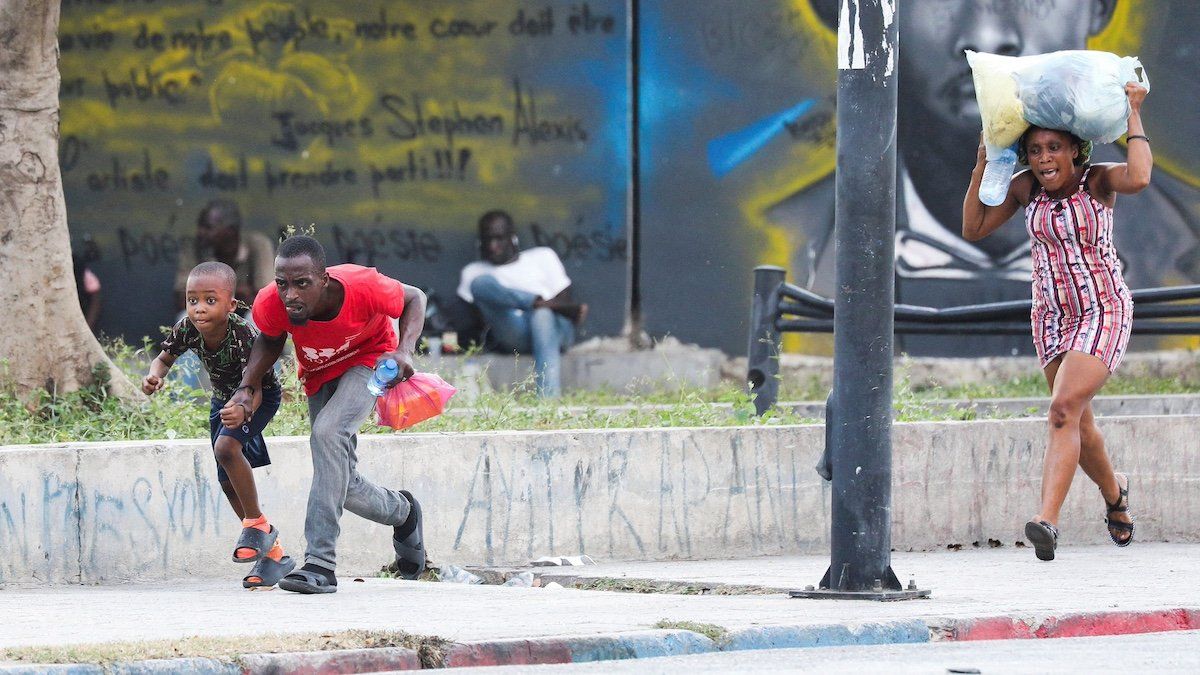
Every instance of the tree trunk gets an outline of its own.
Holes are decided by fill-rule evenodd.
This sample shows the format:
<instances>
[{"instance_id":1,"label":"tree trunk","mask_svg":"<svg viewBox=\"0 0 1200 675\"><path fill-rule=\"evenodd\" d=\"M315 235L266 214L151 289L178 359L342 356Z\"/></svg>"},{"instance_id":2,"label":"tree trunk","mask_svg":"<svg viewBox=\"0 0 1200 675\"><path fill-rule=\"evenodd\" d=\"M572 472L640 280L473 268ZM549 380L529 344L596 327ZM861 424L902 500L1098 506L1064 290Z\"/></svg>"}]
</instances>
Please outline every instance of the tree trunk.
<instances>
[{"instance_id":1,"label":"tree trunk","mask_svg":"<svg viewBox=\"0 0 1200 675\"><path fill-rule=\"evenodd\" d=\"M0 378L25 398L38 389L62 393L92 384L97 374L107 371L109 392L127 399L140 396L128 379L110 361L87 326L77 297L58 156L58 31L60 0L0 0Z\"/></svg>"}]
</instances>

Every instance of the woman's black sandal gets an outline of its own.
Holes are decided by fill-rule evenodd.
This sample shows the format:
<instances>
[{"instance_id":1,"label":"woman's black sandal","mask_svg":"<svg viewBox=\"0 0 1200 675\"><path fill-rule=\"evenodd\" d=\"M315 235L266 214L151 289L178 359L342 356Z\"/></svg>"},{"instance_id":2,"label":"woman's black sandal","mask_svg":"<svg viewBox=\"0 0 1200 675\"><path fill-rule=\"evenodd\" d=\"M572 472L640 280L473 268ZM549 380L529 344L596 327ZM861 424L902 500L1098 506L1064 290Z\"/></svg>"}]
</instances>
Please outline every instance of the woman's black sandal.
<instances>
[{"instance_id":1,"label":"woman's black sandal","mask_svg":"<svg viewBox=\"0 0 1200 675\"><path fill-rule=\"evenodd\" d=\"M1033 544L1037 558L1044 561L1054 561L1058 537L1058 531L1053 525L1046 521L1029 521L1025 527L1026 538Z\"/></svg>"},{"instance_id":2,"label":"woman's black sandal","mask_svg":"<svg viewBox=\"0 0 1200 675\"><path fill-rule=\"evenodd\" d=\"M1109 503L1105 500L1107 512L1104 520L1106 524L1110 538L1118 547L1125 547L1132 543L1134 535L1134 527L1132 516L1129 523L1116 520L1111 517L1114 513L1127 513L1129 508L1128 492L1129 478L1124 474L1117 473L1116 476L1124 477L1126 486L1122 488L1118 480L1119 494L1118 499L1113 503ZM1128 532L1128 536L1123 538L1118 537L1119 534Z\"/></svg>"}]
</instances>

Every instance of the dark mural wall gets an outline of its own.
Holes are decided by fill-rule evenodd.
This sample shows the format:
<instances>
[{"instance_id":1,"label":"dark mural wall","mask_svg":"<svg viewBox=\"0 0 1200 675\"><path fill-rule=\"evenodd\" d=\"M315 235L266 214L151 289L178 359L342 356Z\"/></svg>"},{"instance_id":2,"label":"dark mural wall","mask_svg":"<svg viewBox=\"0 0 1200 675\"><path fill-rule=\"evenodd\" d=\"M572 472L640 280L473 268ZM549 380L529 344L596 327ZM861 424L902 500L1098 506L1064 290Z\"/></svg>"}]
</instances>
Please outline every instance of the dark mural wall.
<instances>
[{"instance_id":1,"label":"dark mural wall","mask_svg":"<svg viewBox=\"0 0 1200 675\"><path fill-rule=\"evenodd\" d=\"M787 266L790 279L830 296L833 286L833 109L836 84L834 0L704 1L648 0L641 3L642 157L642 288L648 328L744 353L752 266L765 263ZM897 218L897 294L902 302L940 306L1030 297L1028 239L1019 217L989 238L972 245L959 237L962 199L974 161L980 123L963 48L1018 55L1088 47L1141 57L1153 84L1143 112L1158 164L1150 190L1117 200L1116 240L1131 287L1200 283L1200 179L1197 100L1200 3L1188 0L905 0L898 2L900 27ZM1032 353L1029 336L1007 338L899 338L896 348L917 354ZM827 338L792 338L791 346L819 352L830 348ZM1098 151L1099 161L1122 161L1123 147L1114 144Z\"/></svg>"},{"instance_id":2,"label":"dark mural wall","mask_svg":"<svg viewBox=\"0 0 1200 675\"><path fill-rule=\"evenodd\" d=\"M104 2L64 1L60 35L62 82L62 157L71 231L77 251L89 240L104 288L103 331L138 340L175 317L171 287L178 249L192 245L198 211L210 198L232 198L241 208L248 228L276 237L281 225L314 226L332 261L367 264L447 298L453 295L461 267L476 257L475 222L486 209L503 208L514 214L523 246L551 245L560 253L581 297L593 306L591 329L599 334L619 332L625 311L629 125L627 14L623 0L536 3L494 0L380 2L185 0Z\"/></svg>"},{"instance_id":3,"label":"dark mural wall","mask_svg":"<svg viewBox=\"0 0 1200 675\"><path fill-rule=\"evenodd\" d=\"M314 225L333 258L374 265L407 281L450 295L460 267L475 256L474 221L487 208L508 208L516 216L523 245L550 244L562 255L582 297L592 304L590 334L617 334L625 319L631 148L629 6L638 12L640 284L642 314L649 332L744 354L752 266L766 263L786 266L790 280L831 293L835 97L834 0L670 0L547 2L419 0L365 3L204 0L72 1L62 3L62 154L72 234L77 247L89 236L102 257L96 267L105 285L104 331L139 338L174 316L170 287L176 251L189 241L199 207L216 196L237 200L252 229L274 234L282 224ZM962 49L1019 54L1088 47L1141 57L1154 87L1143 110L1157 161L1152 187L1141 195L1117 199L1117 242L1132 287L1200 282L1200 157L1196 156L1200 4L1191 0L903 0L900 9L897 290L900 301L942 306L1029 297L1028 239L1019 218L983 242L967 243L958 236L960 210L980 126ZM899 339L899 350L954 354L1030 352L1030 338L948 339ZM791 348L827 351L826 337L789 338ZM1100 161L1121 161L1120 144L1100 149Z\"/></svg>"}]
</instances>

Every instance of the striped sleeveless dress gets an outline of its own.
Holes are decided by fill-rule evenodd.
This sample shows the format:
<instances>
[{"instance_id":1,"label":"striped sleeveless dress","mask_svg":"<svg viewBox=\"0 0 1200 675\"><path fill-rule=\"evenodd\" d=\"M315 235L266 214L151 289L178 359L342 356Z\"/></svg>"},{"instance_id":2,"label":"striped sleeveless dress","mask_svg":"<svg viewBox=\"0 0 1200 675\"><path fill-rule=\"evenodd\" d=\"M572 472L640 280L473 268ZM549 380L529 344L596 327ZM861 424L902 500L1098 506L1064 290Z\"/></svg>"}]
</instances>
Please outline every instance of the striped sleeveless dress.
<instances>
[{"instance_id":1,"label":"striped sleeveless dress","mask_svg":"<svg viewBox=\"0 0 1200 675\"><path fill-rule=\"evenodd\" d=\"M1051 199L1040 185L1025 211L1026 227L1031 238L1033 302L1031 320L1034 343L1043 368L1056 357L1072 350L1097 356L1113 373L1124 356L1132 327L1133 305L1129 290L1122 277L1122 267L1113 244L1113 210L1093 197L1086 188L1089 166L1074 194L1062 200Z\"/></svg>"}]
</instances>

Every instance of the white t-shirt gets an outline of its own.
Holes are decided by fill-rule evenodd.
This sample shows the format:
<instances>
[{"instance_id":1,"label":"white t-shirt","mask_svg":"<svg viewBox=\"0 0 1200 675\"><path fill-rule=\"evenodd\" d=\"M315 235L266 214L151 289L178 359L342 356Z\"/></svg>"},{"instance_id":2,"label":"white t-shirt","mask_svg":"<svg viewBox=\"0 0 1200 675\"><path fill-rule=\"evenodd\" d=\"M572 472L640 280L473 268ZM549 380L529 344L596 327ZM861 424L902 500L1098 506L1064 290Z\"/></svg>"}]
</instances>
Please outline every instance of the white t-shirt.
<instances>
[{"instance_id":1,"label":"white t-shirt","mask_svg":"<svg viewBox=\"0 0 1200 675\"><path fill-rule=\"evenodd\" d=\"M536 247L520 252L516 259L503 265L495 265L486 261L474 261L463 268L457 292L460 297L469 303L474 301L469 287L475 279L486 274L493 275L500 284L508 288L528 292L548 300L559 294L571 284L563 265L555 251L548 247Z\"/></svg>"}]
</instances>

